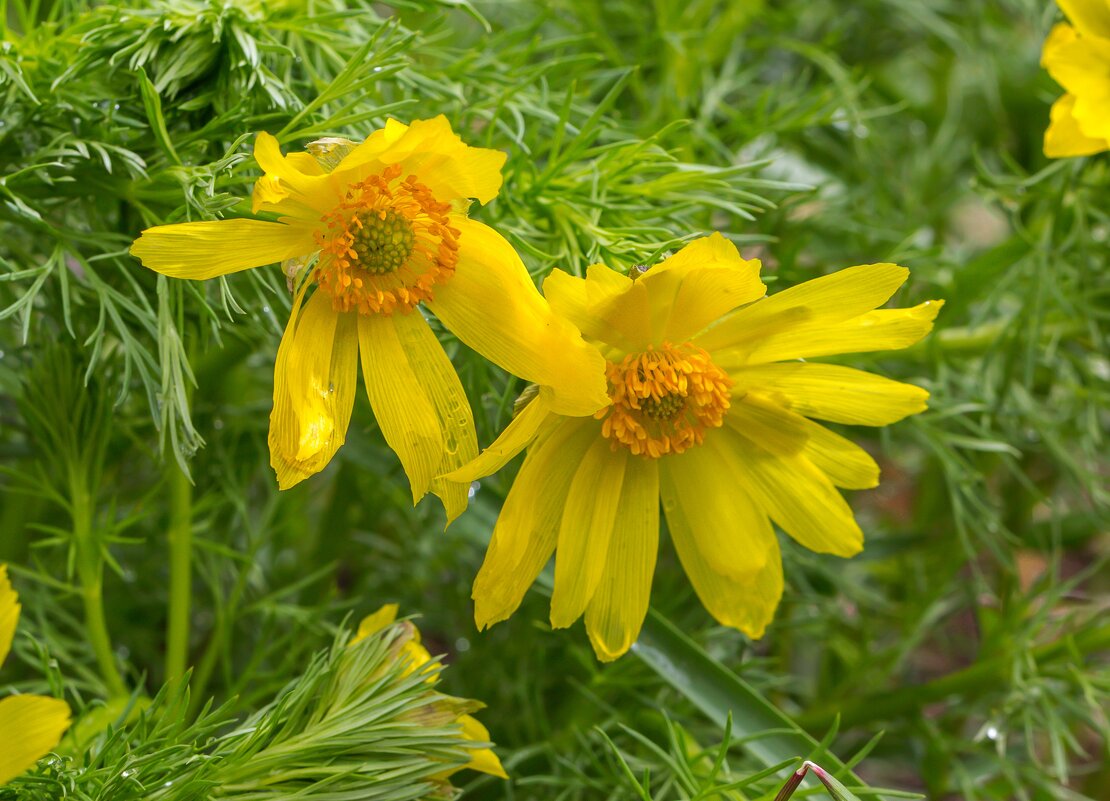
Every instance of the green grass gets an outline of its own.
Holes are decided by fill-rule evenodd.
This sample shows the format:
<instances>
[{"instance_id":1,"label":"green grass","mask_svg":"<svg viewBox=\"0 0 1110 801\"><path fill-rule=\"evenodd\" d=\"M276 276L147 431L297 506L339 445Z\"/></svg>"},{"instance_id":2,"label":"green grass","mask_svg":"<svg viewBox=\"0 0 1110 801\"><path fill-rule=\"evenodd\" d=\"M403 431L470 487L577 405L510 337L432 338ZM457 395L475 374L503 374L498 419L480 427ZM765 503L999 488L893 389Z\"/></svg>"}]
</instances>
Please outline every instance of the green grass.
<instances>
[{"instance_id":1,"label":"green grass","mask_svg":"<svg viewBox=\"0 0 1110 801\"><path fill-rule=\"evenodd\" d=\"M488 704L481 714L514 781L456 775L470 799L770 799L802 757L811 757L867 798L854 781L947 799L1104 799L1110 792L1106 441L1110 163L1105 156L1049 162L1039 148L1057 87L1038 66L1040 46L1058 11L1031 0L921 3L903 0L445 2L90 3L0 0L0 550L23 598L23 621L0 688L62 693L78 713L127 693L157 698L138 722L0 791L0 798L52 799L64 783L79 798L125 798L104 779L132 748L155 775L187 778L163 798L204 798L219 779L186 767L188 756L235 748L227 733L319 679L344 622L394 600L419 621L430 650L445 654L444 691ZM125 251L148 224L244 213L255 171L248 144L264 129L293 149L325 134L361 138L391 115L403 120L444 113L468 142L509 152L499 199L472 213L510 238L538 281L550 270L645 263L697 234L719 229L763 264L773 290L849 265L894 260L913 271L897 305L946 298L934 335L910 350L848 360L931 390L930 412L881 431L849 430L883 465L882 487L849 498L868 536L865 552L847 563L783 543L788 587L776 620L759 643L711 624L664 541L645 648L608 666L596 663L581 627L551 632L544 593L533 590L512 620L477 634L468 591L514 470L483 481L468 512L447 531L432 499L413 509L404 477L359 398L348 440L326 472L279 495L265 452L274 355L290 304L283 275L273 267L202 284L155 277ZM483 446L504 426L521 385L440 331L470 396ZM192 534L194 582L171 611L170 531ZM436 729L412 746L426 755L452 748ZM190 696L162 683L192 664Z\"/></svg>"}]
</instances>

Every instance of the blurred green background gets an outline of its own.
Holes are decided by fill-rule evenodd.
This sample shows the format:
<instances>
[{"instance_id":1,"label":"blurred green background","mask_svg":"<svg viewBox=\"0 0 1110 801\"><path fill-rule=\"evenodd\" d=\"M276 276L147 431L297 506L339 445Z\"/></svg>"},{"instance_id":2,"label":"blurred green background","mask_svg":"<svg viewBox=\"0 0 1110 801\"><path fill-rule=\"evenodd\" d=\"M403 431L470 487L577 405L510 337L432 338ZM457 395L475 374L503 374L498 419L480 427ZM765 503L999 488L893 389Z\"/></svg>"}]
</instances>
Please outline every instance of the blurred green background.
<instances>
[{"instance_id":1,"label":"blurred green background","mask_svg":"<svg viewBox=\"0 0 1110 801\"><path fill-rule=\"evenodd\" d=\"M846 430L883 465L882 487L849 497L868 537L865 553L849 562L812 554L783 539L787 587L777 619L760 642L712 625L664 538L652 605L704 650L702 687L733 673L819 740L840 720L830 748L845 760L867 748L855 771L865 782L946 799L1103 799L1110 797L1106 438L1110 371L1106 343L1110 171L1106 156L1048 162L1040 151L1050 103L1062 92L1038 66L1040 46L1059 11L1034 0L901 0L437 2L148 2L125 5L5 0L0 83L0 559L12 563L36 646L20 645L26 688L46 665L77 707L107 693L85 638L74 558L80 514L101 557L109 633L128 685L155 690L162 682L169 528L191 526L196 555L190 659L195 705L210 696L245 712L271 698L345 622L391 600L419 615L428 648L446 656L445 690L489 704L482 715L514 781L456 776L470 798L770 798L779 779L765 778L740 720L718 765L722 718L633 653L605 667L595 661L582 628L551 632L544 593L533 590L512 620L476 633L468 591L516 465L480 483L469 511L448 530L433 498L413 509L405 478L359 397L347 443L324 473L279 495L265 452L274 355L290 301L277 267L203 284L157 278L125 253L132 239L149 224L240 214L257 171L248 153L255 132L268 129L294 150L325 134L361 138L391 115L405 121L445 113L467 142L509 152L501 197L473 213L516 244L533 274L647 262L691 236L718 229L762 263L771 291L850 265L894 260L913 272L896 305L946 298L934 335L910 350L845 361L929 388L931 411L884 430ZM483 446L507 421L521 385L441 333L473 403Z\"/></svg>"}]
</instances>

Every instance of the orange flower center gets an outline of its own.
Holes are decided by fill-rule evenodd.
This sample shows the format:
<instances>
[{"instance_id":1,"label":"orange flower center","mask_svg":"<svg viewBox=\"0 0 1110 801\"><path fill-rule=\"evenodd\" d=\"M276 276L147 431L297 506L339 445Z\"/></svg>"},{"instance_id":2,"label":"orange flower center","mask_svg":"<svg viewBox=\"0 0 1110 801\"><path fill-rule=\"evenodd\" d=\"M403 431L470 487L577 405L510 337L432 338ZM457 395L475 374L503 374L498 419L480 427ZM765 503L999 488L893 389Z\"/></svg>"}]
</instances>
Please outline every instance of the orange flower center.
<instances>
[{"instance_id":1,"label":"orange flower center","mask_svg":"<svg viewBox=\"0 0 1110 801\"><path fill-rule=\"evenodd\" d=\"M456 267L459 231L449 225L450 205L438 201L428 188L411 175L400 181L401 167L395 165L350 186L343 201L334 209L322 217L323 228L315 234L321 253L315 275L318 286L330 295L336 311L357 311L363 314L391 314L396 311L407 313L419 303L433 298L433 287L450 279Z\"/></svg>"},{"instance_id":2,"label":"orange flower center","mask_svg":"<svg viewBox=\"0 0 1110 801\"><path fill-rule=\"evenodd\" d=\"M656 458L669 453L680 453L703 442L705 429L722 426L724 412L729 408L731 381L725 372L713 364L707 352L689 343L676 347L665 342L660 348L650 347L647 352L626 355L620 363L608 362L607 369L611 405L599 411L595 416L603 420L602 434L612 441L613 450L622 445L643 458Z\"/></svg>"}]
</instances>

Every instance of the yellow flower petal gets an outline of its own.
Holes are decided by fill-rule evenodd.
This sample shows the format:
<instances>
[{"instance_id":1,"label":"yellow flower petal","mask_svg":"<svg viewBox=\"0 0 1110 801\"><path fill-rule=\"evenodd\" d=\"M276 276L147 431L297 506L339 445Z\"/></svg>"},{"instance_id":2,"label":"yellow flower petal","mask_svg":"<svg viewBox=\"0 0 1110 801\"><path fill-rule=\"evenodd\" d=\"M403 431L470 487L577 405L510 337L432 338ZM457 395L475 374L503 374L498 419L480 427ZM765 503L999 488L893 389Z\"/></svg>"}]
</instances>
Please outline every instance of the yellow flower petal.
<instances>
[{"instance_id":1,"label":"yellow flower petal","mask_svg":"<svg viewBox=\"0 0 1110 801\"><path fill-rule=\"evenodd\" d=\"M1046 41L1042 56L1042 63L1052 77L1072 94L1083 96L1103 94L1110 80L1106 67L1110 62L1110 40L1077 35L1068 26L1060 25L1053 29Z\"/></svg>"},{"instance_id":2,"label":"yellow flower petal","mask_svg":"<svg viewBox=\"0 0 1110 801\"><path fill-rule=\"evenodd\" d=\"M55 698L30 695L15 695L0 700L0 786L33 767L38 760L47 754L55 747L70 724L70 710L65 702Z\"/></svg>"},{"instance_id":3,"label":"yellow flower petal","mask_svg":"<svg viewBox=\"0 0 1110 801\"><path fill-rule=\"evenodd\" d=\"M659 334L659 341L682 342L688 340L729 311L761 298L765 293L765 287L754 271L729 268L707 268L692 271L684 277L680 285L674 287L668 317Z\"/></svg>"},{"instance_id":4,"label":"yellow flower petal","mask_svg":"<svg viewBox=\"0 0 1110 801\"><path fill-rule=\"evenodd\" d=\"M734 244L718 233L690 242L673 256L652 267L636 281L646 288L650 299L653 343L668 342L678 343L686 341L726 313L764 296L766 288L759 277L760 261L742 259Z\"/></svg>"},{"instance_id":5,"label":"yellow flower petal","mask_svg":"<svg viewBox=\"0 0 1110 801\"><path fill-rule=\"evenodd\" d=\"M889 424L925 410L929 393L922 388L844 366L814 363L780 363L746 367L731 373L734 395L739 396L751 391L769 394L781 400L785 407L805 416L841 423L877 426Z\"/></svg>"},{"instance_id":6,"label":"yellow flower petal","mask_svg":"<svg viewBox=\"0 0 1110 801\"><path fill-rule=\"evenodd\" d=\"M835 486L847 489L866 489L878 486L880 470L878 466L868 453L847 439L812 421L804 420L808 436L803 454L815 467L824 472Z\"/></svg>"},{"instance_id":7,"label":"yellow flower petal","mask_svg":"<svg viewBox=\"0 0 1110 801\"><path fill-rule=\"evenodd\" d=\"M409 479L414 505L427 493L442 461L445 447L435 412L411 369L399 339L392 317L379 315L359 315L358 328L364 382L372 408L385 440L398 456Z\"/></svg>"},{"instance_id":8,"label":"yellow flower petal","mask_svg":"<svg viewBox=\"0 0 1110 801\"><path fill-rule=\"evenodd\" d=\"M651 281L658 280L660 276L666 273L685 275L695 270L707 267L726 267L738 269L744 272L755 272L758 279L759 260L746 260L742 258L736 246L719 232L715 232L710 235L691 240L676 252L651 267L639 277Z\"/></svg>"},{"instance_id":9,"label":"yellow flower petal","mask_svg":"<svg viewBox=\"0 0 1110 801\"><path fill-rule=\"evenodd\" d=\"M7 574L7 565L0 563L0 667L9 653L18 621L21 607L18 601L18 596L11 584Z\"/></svg>"},{"instance_id":10,"label":"yellow flower petal","mask_svg":"<svg viewBox=\"0 0 1110 801\"><path fill-rule=\"evenodd\" d=\"M659 484L657 460L632 460L627 467L621 488L619 504L602 577L586 609L585 621L588 634L599 661L612 661L625 653L637 639L647 611L658 548L659 514Z\"/></svg>"},{"instance_id":11,"label":"yellow flower petal","mask_svg":"<svg viewBox=\"0 0 1110 801\"><path fill-rule=\"evenodd\" d=\"M457 375L438 341L418 311L407 315L360 315L358 325L364 378L372 408L386 441L397 454L409 478L415 504L430 489L442 498L450 521L466 508L468 486L440 479L441 474L478 455L472 413Z\"/></svg>"},{"instance_id":12,"label":"yellow flower petal","mask_svg":"<svg viewBox=\"0 0 1110 801\"><path fill-rule=\"evenodd\" d=\"M385 126L374 131L360 143L355 143L350 140L332 140L342 142L342 146L329 148L328 158L333 164L332 174L341 180L344 184L360 180L364 176L384 166L380 157L408 132L409 126L394 119L387 119Z\"/></svg>"},{"instance_id":13,"label":"yellow flower petal","mask_svg":"<svg viewBox=\"0 0 1110 801\"><path fill-rule=\"evenodd\" d=\"M326 174L320 163L312 154L302 151L294 151L286 155L286 162L295 169L304 174L310 176L318 176Z\"/></svg>"},{"instance_id":14,"label":"yellow flower petal","mask_svg":"<svg viewBox=\"0 0 1110 801\"><path fill-rule=\"evenodd\" d=\"M1090 155L1110 149L1110 139L1089 137L1080 130L1078 121L1074 115L1076 96L1066 93L1054 103L1050 112L1050 124L1044 135L1044 154L1050 158L1060 158Z\"/></svg>"},{"instance_id":15,"label":"yellow flower petal","mask_svg":"<svg viewBox=\"0 0 1110 801\"><path fill-rule=\"evenodd\" d=\"M480 630L508 618L518 607L525 593L554 552L567 495L577 468L587 450L597 439L596 428L592 421L563 417L550 433L530 449L499 514L483 564L475 580L472 595L475 602L475 623Z\"/></svg>"},{"instance_id":16,"label":"yellow flower petal","mask_svg":"<svg viewBox=\"0 0 1110 801\"><path fill-rule=\"evenodd\" d=\"M464 767L502 778L509 779L499 759L490 747L470 751L471 759ZM471 715L465 715L459 718L462 729L462 735L465 739L475 742L485 743L492 742L487 728Z\"/></svg>"},{"instance_id":17,"label":"yellow flower petal","mask_svg":"<svg viewBox=\"0 0 1110 801\"><path fill-rule=\"evenodd\" d=\"M827 476L801 455L773 454L759 446L758 442L748 439L748 432L733 429L733 418L730 414L722 431L731 439L730 445L745 469L740 473L741 485L784 531L810 550L846 557L855 555L863 548L863 536L849 507Z\"/></svg>"},{"instance_id":18,"label":"yellow flower petal","mask_svg":"<svg viewBox=\"0 0 1110 801\"><path fill-rule=\"evenodd\" d=\"M770 550L762 531L768 526L766 513L743 486L740 465L723 428L708 431L703 443L680 454L668 456L661 460L661 484L668 488L664 498L681 499L681 512L697 543L698 551L718 575L733 579L753 576L765 567Z\"/></svg>"},{"instance_id":19,"label":"yellow flower petal","mask_svg":"<svg viewBox=\"0 0 1110 801\"><path fill-rule=\"evenodd\" d=\"M420 642L419 630L412 625L413 637L403 645L401 655L409 662L404 675L420 670L432 660L430 652ZM426 682L430 684L438 683L438 673L433 673L427 677Z\"/></svg>"},{"instance_id":20,"label":"yellow flower petal","mask_svg":"<svg viewBox=\"0 0 1110 801\"><path fill-rule=\"evenodd\" d=\"M1047 69L1049 64L1060 56L1065 49L1078 38L1078 31L1067 23L1057 23L1050 31L1044 42L1042 49L1041 66Z\"/></svg>"},{"instance_id":21,"label":"yellow flower petal","mask_svg":"<svg viewBox=\"0 0 1110 801\"><path fill-rule=\"evenodd\" d=\"M760 638L773 617L782 593L783 579L779 547L770 523L764 514L757 528L740 533L734 539L733 547L739 552L750 548L766 555L763 566L755 572L736 576L725 576L719 572L717 563L705 556L701 549L700 533L686 513L698 502L679 493L670 478L664 461L660 486L669 532L682 565L703 605L719 623L739 629L752 638Z\"/></svg>"},{"instance_id":22,"label":"yellow flower petal","mask_svg":"<svg viewBox=\"0 0 1110 801\"><path fill-rule=\"evenodd\" d=\"M501 170L508 156L502 151L467 146L453 131L445 116L440 115L430 120L416 120L408 126L390 119L385 128L375 132L349 154L337 167L335 173L348 181L380 165L400 164L404 175L413 174L443 202L472 197L484 204L496 197L502 184Z\"/></svg>"},{"instance_id":23,"label":"yellow flower petal","mask_svg":"<svg viewBox=\"0 0 1110 801\"><path fill-rule=\"evenodd\" d=\"M1082 33L1106 38L1110 38L1110 4L1103 0L1057 0L1057 4L1067 17Z\"/></svg>"},{"instance_id":24,"label":"yellow flower petal","mask_svg":"<svg viewBox=\"0 0 1110 801\"><path fill-rule=\"evenodd\" d=\"M783 407L762 393L750 392L734 403L728 412L730 427L745 433L749 438L771 453L790 456L801 455L826 474L835 486L860 490L878 485L879 470L873 459L862 449L840 436L798 414Z\"/></svg>"},{"instance_id":25,"label":"yellow flower petal","mask_svg":"<svg viewBox=\"0 0 1110 801\"><path fill-rule=\"evenodd\" d=\"M541 427L551 416L548 404L540 394L527 404L511 421L492 444L481 452L476 458L459 468L443 476L444 479L467 484L480 478L493 474L528 446L535 438Z\"/></svg>"},{"instance_id":26,"label":"yellow flower petal","mask_svg":"<svg viewBox=\"0 0 1110 801\"><path fill-rule=\"evenodd\" d=\"M289 197L289 193L282 184L278 176L274 175L264 175L256 181L252 194L252 213L257 213L261 210L271 210L277 208L282 201Z\"/></svg>"},{"instance_id":27,"label":"yellow flower petal","mask_svg":"<svg viewBox=\"0 0 1110 801\"><path fill-rule=\"evenodd\" d=\"M271 460L280 489L287 489L325 468L345 439L352 411L357 383L358 343L355 314L336 314L326 293L316 291L300 311L300 297L296 300L275 360L274 404L270 420L269 441Z\"/></svg>"},{"instance_id":28,"label":"yellow flower petal","mask_svg":"<svg viewBox=\"0 0 1110 801\"><path fill-rule=\"evenodd\" d=\"M556 413L579 416L591 414L609 403L604 374L604 361L597 349L585 342L571 323L557 316L536 289L520 259L510 244L490 227L462 217L452 217L452 224L460 229L459 258L453 278L436 289L434 299L428 305L445 326L470 347L509 372L551 390L551 407Z\"/></svg>"},{"instance_id":29,"label":"yellow flower petal","mask_svg":"<svg viewBox=\"0 0 1110 801\"><path fill-rule=\"evenodd\" d=\"M431 654L420 642L420 632L416 626L406 621L403 625L408 633L400 649L400 657L407 662L403 672L406 676L418 670L431 661ZM386 604L373 613L363 618L355 635L348 645L354 645L375 634L395 622L398 609L398 604ZM431 684L437 683L438 673L427 676L426 681Z\"/></svg>"},{"instance_id":30,"label":"yellow flower petal","mask_svg":"<svg viewBox=\"0 0 1110 801\"><path fill-rule=\"evenodd\" d=\"M384 605L374 612L362 619L356 634L351 641L352 645L380 631L395 622L398 610L398 604L392 603Z\"/></svg>"},{"instance_id":31,"label":"yellow flower petal","mask_svg":"<svg viewBox=\"0 0 1110 801\"><path fill-rule=\"evenodd\" d=\"M785 398L775 398L763 392L754 391L746 386L734 392L734 401L726 413L734 428L744 432L766 450L778 455L793 455L804 451L808 436L805 418L784 407Z\"/></svg>"},{"instance_id":32,"label":"yellow flower petal","mask_svg":"<svg viewBox=\"0 0 1110 801\"><path fill-rule=\"evenodd\" d=\"M777 330L766 332L766 338L751 343L749 349L737 348L713 352L714 362L721 368L731 372L745 365L849 353L902 349L916 343L932 329L934 319L945 303L941 300L932 300L910 308L875 310L841 322L821 325L801 320L794 325L785 324Z\"/></svg>"},{"instance_id":33,"label":"yellow flower petal","mask_svg":"<svg viewBox=\"0 0 1110 801\"><path fill-rule=\"evenodd\" d=\"M652 341L650 300L645 286L602 264L595 264L588 267L586 278L580 278L555 269L545 278L543 286L544 294L557 314L573 323L589 339L608 344L626 352L644 350Z\"/></svg>"},{"instance_id":34,"label":"yellow flower petal","mask_svg":"<svg viewBox=\"0 0 1110 801\"><path fill-rule=\"evenodd\" d=\"M1076 36L1068 26L1057 26L1046 41L1041 61L1053 78L1062 85L1074 98L1067 107L1079 130L1084 136L1104 140L1110 137L1110 40L1092 36ZM1054 115L1054 122L1060 121Z\"/></svg>"},{"instance_id":35,"label":"yellow flower petal","mask_svg":"<svg viewBox=\"0 0 1110 801\"><path fill-rule=\"evenodd\" d=\"M797 338L778 337L778 341L761 349L761 359L766 362L778 358L812 358L817 356L902 349L920 341L933 327L934 320L944 305L945 300L930 300L909 308L876 310L845 321L811 337L808 343L800 343Z\"/></svg>"},{"instance_id":36,"label":"yellow flower petal","mask_svg":"<svg viewBox=\"0 0 1110 801\"><path fill-rule=\"evenodd\" d=\"M619 503L629 452L624 449L614 452L610 447L610 443L599 434L582 459L570 485L559 531L556 559L554 588L551 604L551 625L555 628L564 628L573 624L583 613L594 594L603 574Z\"/></svg>"},{"instance_id":37,"label":"yellow flower petal","mask_svg":"<svg viewBox=\"0 0 1110 801\"><path fill-rule=\"evenodd\" d=\"M667 341L684 342L726 312L762 297L766 289L758 278L759 262L742 259L733 244L717 233L694 241L634 280L601 264L590 266L585 279L555 270L545 280L544 293L555 310L576 325L588 337L627 352L633 352Z\"/></svg>"},{"instance_id":38,"label":"yellow flower petal","mask_svg":"<svg viewBox=\"0 0 1110 801\"><path fill-rule=\"evenodd\" d=\"M766 347L768 340L774 340L776 336L803 337L818 333L827 327L866 313L886 302L908 277L908 269L892 264L876 264L852 267L796 285L752 304L727 317L694 340L696 344L713 354L715 362L722 366L717 354L730 349L745 352Z\"/></svg>"},{"instance_id":39,"label":"yellow flower petal","mask_svg":"<svg viewBox=\"0 0 1110 801\"><path fill-rule=\"evenodd\" d=\"M299 221L291 224L248 219L219 220L158 226L146 229L132 245L130 252L148 268L170 277L203 280L307 255L318 249L312 235L312 227Z\"/></svg>"},{"instance_id":40,"label":"yellow flower petal","mask_svg":"<svg viewBox=\"0 0 1110 801\"><path fill-rule=\"evenodd\" d=\"M257 184L253 204L255 213L260 209L282 213L309 223L319 224L320 216L334 208L342 199L343 185L334 174L325 174L310 154L299 152L283 155L276 137L262 131L256 138L253 157L265 173L262 181L264 188L260 190Z\"/></svg>"},{"instance_id":41,"label":"yellow flower petal","mask_svg":"<svg viewBox=\"0 0 1110 801\"><path fill-rule=\"evenodd\" d=\"M394 326L400 343L416 380L421 386L435 413L443 439L444 451L431 484L431 490L444 504L448 524L466 510L469 494L469 484L461 484L446 479L443 475L475 459L478 455L478 449L473 414L460 380L451 362L433 331L418 312L405 315L393 315Z\"/></svg>"}]
</instances>

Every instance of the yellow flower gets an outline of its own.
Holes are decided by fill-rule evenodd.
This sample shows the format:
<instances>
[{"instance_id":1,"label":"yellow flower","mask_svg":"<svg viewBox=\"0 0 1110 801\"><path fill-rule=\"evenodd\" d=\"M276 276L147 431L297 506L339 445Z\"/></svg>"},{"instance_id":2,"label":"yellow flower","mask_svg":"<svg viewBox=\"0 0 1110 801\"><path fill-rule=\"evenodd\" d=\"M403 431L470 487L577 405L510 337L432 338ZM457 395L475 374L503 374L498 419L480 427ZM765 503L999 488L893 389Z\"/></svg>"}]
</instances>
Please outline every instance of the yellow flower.
<instances>
[{"instance_id":1,"label":"yellow flower","mask_svg":"<svg viewBox=\"0 0 1110 801\"><path fill-rule=\"evenodd\" d=\"M438 778L446 778L459 770L469 768L503 778L509 778L496 755L489 747L471 750L471 759L466 765L438 774ZM403 643L400 657L408 662L405 675L421 669L431 661L431 655L421 643L418 628L410 624L412 636ZM398 608L397 604L387 604L361 621L358 631L351 644L356 643L394 623ZM463 739L473 742L490 742L490 735L485 726L468 713L457 717ZM427 681L434 684L438 679L438 674L431 674Z\"/></svg>"},{"instance_id":2,"label":"yellow flower","mask_svg":"<svg viewBox=\"0 0 1110 801\"><path fill-rule=\"evenodd\" d=\"M1051 31L1044 44L1041 64L1067 92L1052 106L1050 126L1045 134L1044 149L1046 155L1052 158L1087 155L1110 149L1110 0L1058 0L1058 4L1074 26L1060 22Z\"/></svg>"},{"instance_id":3,"label":"yellow flower","mask_svg":"<svg viewBox=\"0 0 1110 801\"><path fill-rule=\"evenodd\" d=\"M759 638L773 616L783 585L779 547L770 521L811 550L848 557L861 550L863 535L838 490L876 487L880 470L864 450L808 418L851 424L885 425L926 408L927 391L850 368L800 360L825 355L907 347L928 332L942 302L928 302L910 309L877 310L907 278L908 271L891 263L853 267L765 297L757 260L743 260L730 242L718 234L697 240L635 279L595 264L583 279L555 271L543 285L550 304L601 348L607 360L611 401L591 419L572 419L553 411L541 397L530 402L483 455L449 477L463 482L493 472L527 445L529 451L501 512L472 592L479 629L510 617L544 564L556 552L551 624L566 628L582 615L599 659L617 659L636 640L646 612L657 552L660 496L676 551L702 603L719 622Z\"/></svg>"},{"instance_id":4,"label":"yellow flower","mask_svg":"<svg viewBox=\"0 0 1110 801\"><path fill-rule=\"evenodd\" d=\"M302 282L277 355L269 442L272 462L282 490L323 469L344 441L354 401L359 355L369 400L386 441L398 455L409 477L415 502L430 490L441 497L451 519L465 509L468 489L438 478L477 454L472 414L456 372L416 305L424 303L461 341L508 371L540 385L546 399L566 415L589 415L605 399L603 361L570 324L553 314L510 244L492 229L465 216L469 197L489 202L499 192L505 153L465 146L443 116L406 125L392 120L360 144L332 138L309 145L312 152L281 153L276 138L262 132L257 138L253 155L265 173L254 186L254 210L277 215L280 220L239 219L160 226L145 230L130 250L149 268L171 277L205 279L280 261L295 270L312 263L310 279Z\"/></svg>"},{"instance_id":5,"label":"yellow flower","mask_svg":"<svg viewBox=\"0 0 1110 801\"><path fill-rule=\"evenodd\" d=\"M13 695L0 700L0 786L34 766L37 761L55 747L70 724L70 710L65 702L56 698L30 695ZM4 662L10 650L20 612L18 597L9 581L6 564L0 564L0 666Z\"/></svg>"}]
</instances>

